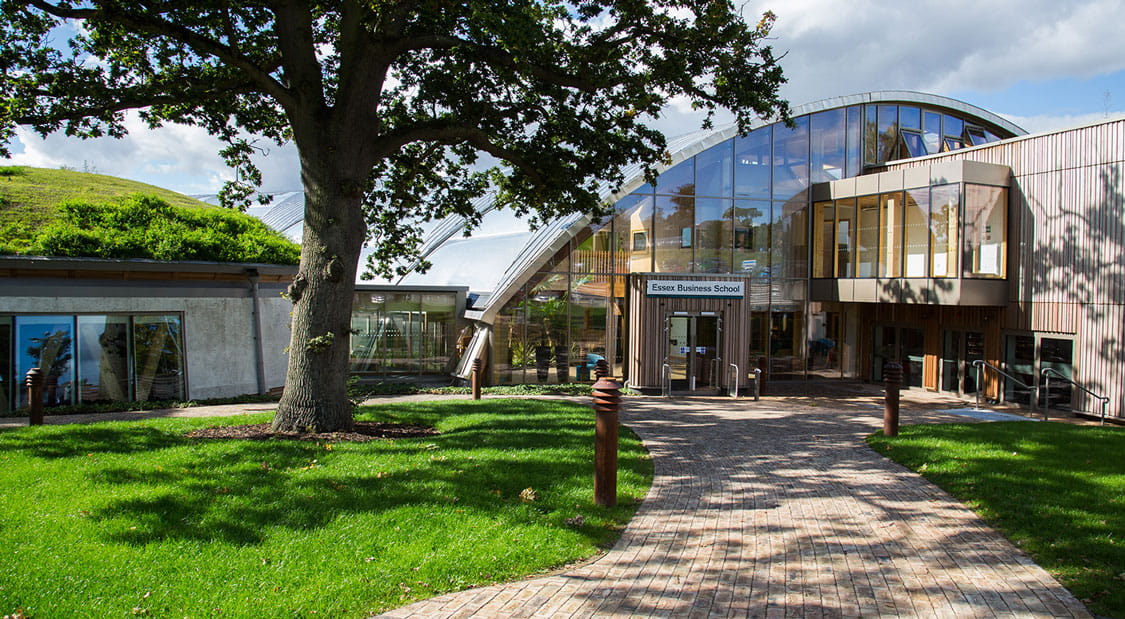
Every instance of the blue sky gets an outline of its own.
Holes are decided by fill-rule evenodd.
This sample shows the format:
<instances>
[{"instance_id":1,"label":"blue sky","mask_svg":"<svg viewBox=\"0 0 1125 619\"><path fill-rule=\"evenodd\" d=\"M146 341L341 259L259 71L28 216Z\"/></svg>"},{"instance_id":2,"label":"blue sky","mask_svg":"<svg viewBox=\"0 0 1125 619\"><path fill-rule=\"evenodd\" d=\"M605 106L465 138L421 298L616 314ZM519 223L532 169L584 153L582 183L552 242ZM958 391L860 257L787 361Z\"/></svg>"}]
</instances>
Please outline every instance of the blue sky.
<instances>
[{"instance_id":1,"label":"blue sky","mask_svg":"<svg viewBox=\"0 0 1125 619\"><path fill-rule=\"evenodd\" d=\"M1125 114L1125 39L1119 31L1125 20L1125 0L848 0L784 0L765 3L757 0L745 6L746 17L755 21L763 10L772 9L778 16L771 43L780 54L789 81L782 93L794 104L874 90L916 90L954 97L1005 116L1031 132L1067 127ZM231 174L217 155L219 144L198 128L170 127L150 132L138 121L130 121L131 134L123 140L105 139L82 141L55 135L44 141L22 132L11 163L54 168L64 166L129 178L191 194L214 193ZM267 155L259 158L264 174L265 191L299 190L298 165L294 148L267 145ZM697 129L699 117L675 103L653 124L670 135Z\"/></svg>"}]
</instances>

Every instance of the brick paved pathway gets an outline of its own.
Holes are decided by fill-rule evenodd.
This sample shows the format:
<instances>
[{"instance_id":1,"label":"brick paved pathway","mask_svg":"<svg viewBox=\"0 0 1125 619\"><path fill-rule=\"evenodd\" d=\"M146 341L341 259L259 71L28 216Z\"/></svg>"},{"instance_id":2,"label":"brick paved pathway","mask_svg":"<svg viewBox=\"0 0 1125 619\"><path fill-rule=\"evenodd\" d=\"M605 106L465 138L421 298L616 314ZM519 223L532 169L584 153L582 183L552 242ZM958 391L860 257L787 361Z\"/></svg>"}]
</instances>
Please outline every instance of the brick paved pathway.
<instances>
[{"instance_id":1,"label":"brick paved pathway","mask_svg":"<svg viewBox=\"0 0 1125 619\"><path fill-rule=\"evenodd\" d=\"M607 616L672 617L781 617L890 616L967 617L1091 616L1079 602L1030 559L943 492L916 475L867 449L862 437L881 426L881 411L867 402L813 407L797 402L712 399L668 400L630 399L622 420L640 434L655 458L656 475L652 491L615 547L596 562L561 574L445 595L392 611L387 617L576 617ZM934 411L903 410L903 423L960 420Z\"/></svg>"}]
</instances>

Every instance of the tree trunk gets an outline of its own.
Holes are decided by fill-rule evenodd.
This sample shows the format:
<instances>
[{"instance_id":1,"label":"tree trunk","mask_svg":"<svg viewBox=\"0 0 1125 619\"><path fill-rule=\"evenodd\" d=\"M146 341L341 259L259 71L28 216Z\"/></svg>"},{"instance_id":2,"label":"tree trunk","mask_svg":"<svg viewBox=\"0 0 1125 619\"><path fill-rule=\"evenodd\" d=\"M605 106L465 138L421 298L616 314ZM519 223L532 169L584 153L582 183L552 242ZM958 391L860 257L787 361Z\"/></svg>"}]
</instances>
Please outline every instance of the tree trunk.
<instances>
[{"instance_id":1,"label":"tree trunk","mask_svg":"<svg viewBox=\"0 0 1125 619\"><path fill-rule=\"evenodd\" d=\"M345 182L337 175L320 170L319 179L306 166L303 170L306 200L300 269L288 295L293 305L291 316L292 331L285 388L272 427L274 431L319 432L347 431L353 428L352 408L347 396L347 385L351 316L357 266L365 235L365 223L361 208L362 196L356 184Z\"/></svg>"}]
</instances>

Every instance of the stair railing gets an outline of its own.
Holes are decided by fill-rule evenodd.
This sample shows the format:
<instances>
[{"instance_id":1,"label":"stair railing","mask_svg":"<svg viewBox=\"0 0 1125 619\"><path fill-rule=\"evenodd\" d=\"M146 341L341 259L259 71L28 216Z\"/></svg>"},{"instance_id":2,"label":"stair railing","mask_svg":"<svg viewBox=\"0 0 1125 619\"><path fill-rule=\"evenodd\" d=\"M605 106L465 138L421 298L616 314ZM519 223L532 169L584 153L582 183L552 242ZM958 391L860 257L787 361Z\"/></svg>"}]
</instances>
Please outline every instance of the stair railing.
<instances>
[{"instance_id":1,"label":"stair railing","mask_svg":"<svg viewBox=\"0 0 1125 619\"><path fill-rule=\"evenodd\" d=\"M984 371L986 367L1003 376L1017 385L1028 391L1030 396L1030 412L1035 413L1039 397L1039 389L1037 385L1030 385L1026 384L1014 376L1005 372L996 366L980 359L972 361L972 364L977 370L976 406L980 409L984 385L983 379ZM1046 420L1046 409L1044 412L1044 420Z\"/></svg>"},{"instance_id":2,"label":"stair railing","mask_svg":"<svg viewBox=\"0 0 1125 619\"><path fill-rule=\"evenodd\" d=\"M1100 401L1101 407L1100 424L1104 425L1106 414L1106 409L1109 402L1110 398L1096 393L1062 374L1053 368L1048 367L1041 370L1044 380L1044 389L1047 394L1044 405L1044 419L1046 419L1047 411L1050 406L1050 384L1052 377L1060 379L1081 390L1093 398Z\"/></svg>"}]
</instances>

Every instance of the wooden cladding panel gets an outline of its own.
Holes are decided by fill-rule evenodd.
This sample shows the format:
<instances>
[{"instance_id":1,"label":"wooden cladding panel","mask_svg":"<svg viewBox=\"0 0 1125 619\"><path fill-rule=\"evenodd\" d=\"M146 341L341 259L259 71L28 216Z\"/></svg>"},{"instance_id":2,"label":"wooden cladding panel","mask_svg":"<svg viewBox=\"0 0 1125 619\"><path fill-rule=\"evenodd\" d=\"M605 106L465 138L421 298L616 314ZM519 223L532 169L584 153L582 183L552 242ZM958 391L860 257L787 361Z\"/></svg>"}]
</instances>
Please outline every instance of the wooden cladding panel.
<instances>
[{"instance_id":1,"label":"wooden cladding panel","mask_svg":"<svg viewBox=\"0 0 1125 619\"><path fill-rule=\"evenodd\" d=\"M1074 355L1074 372L1077 380L1091 391L1110 398L1106 415L1125 416L1125 306L1118 304L1088 304L1081 307L1083 314L1078 334L1075 338ZM1100 403L1079 390L1075 390L1073 396L1076 408L1100 414Z\"/></svg>"}]
</instances>

